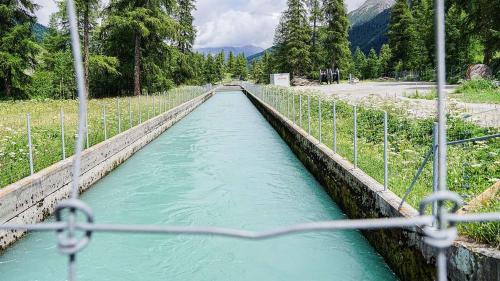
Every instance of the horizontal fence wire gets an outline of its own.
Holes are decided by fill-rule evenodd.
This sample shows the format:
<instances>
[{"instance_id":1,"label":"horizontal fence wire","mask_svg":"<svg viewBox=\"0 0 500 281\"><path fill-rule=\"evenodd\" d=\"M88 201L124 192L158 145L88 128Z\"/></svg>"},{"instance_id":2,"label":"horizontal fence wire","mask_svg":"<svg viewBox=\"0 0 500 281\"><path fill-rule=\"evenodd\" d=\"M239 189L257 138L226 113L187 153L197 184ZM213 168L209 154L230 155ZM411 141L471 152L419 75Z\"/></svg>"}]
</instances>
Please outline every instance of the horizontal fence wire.
<instances>
[{"instance_id":1,"label":"horizontal fence wire","mask_svg":"<svg viewBox=\"0 0 500 281\"><path fill-rule=\"evenodd\" d=\"M79 113L77 145L73 165L74 170L71 197L57 205L55 213L57 222L24 225L20 224L0 224L0 229L5 230L54 231L58 233L58 248L61 253L68 255L68 280L72 281L76 280L76 274L77 254L89 243L93 232L103 232L163 234L206 235L260 240L298 233L314 231L329 231L345 229L365 229L408 228L421 227L425 236L425 242L438 250L437 259L437 276L439 281L446 281L446 259L445 250L450 247L457 236L456 223L496 221L500 220L500 213L474 214L457 214L453 213L463 204L461 197L454 193L446 190L446 182L443 183L443 167L446 163L446 157L441 157L440 168L440 190L423 199L420 204L419 215L409 218L401 217L366 219L350 219L308 223L286 226L262 232L252 232L247 230L197 226L126 225L116 224L94 224L94 215L91 208L78 198L78 186L80 170L81 153L83 149L86 124L87 96L84 85L83 70L75 10L73 0L67 0L70 31L77 79L79 102ZM279 109L290 117L290 99L286 99L285 104L286 93L280 91L278 96L259 86L243 83L243 89L269 106ZM443 0L438 0L436 17L438 24L437 34L438 42L438 85L442 87L444 64L444 29ZM310 115L315 113L318 118L322 114L319 106L320 100L311 101L308 95L307 106L307 116L310 125ZM426 208L434 204L438 204L438 211L432 215L425 215ZM443 108L442 89L439 89L440 97L439 113L441 122L444 113ZM443 140L444 123L440 123L440 142L445 148L446 144ZM85 223L77 222L76 217L80 212L86 219ZM315 127L314 133L321 139L321 132L319 127ZM300 96L299 101L299 108L303 105L304 101ZM64 210L69 212L66 217L61 216ZM445 209L449 205L453 206L451 210ZM316 107L311 107L311 102L315 102ZM78 236L78 232L84 232L83 236ZM302 117L303 112L299 112L299 118ZM438 227L431 227L435 222ZM317 112L313 109L319 108Z\"/></svg>"}]
</instances>

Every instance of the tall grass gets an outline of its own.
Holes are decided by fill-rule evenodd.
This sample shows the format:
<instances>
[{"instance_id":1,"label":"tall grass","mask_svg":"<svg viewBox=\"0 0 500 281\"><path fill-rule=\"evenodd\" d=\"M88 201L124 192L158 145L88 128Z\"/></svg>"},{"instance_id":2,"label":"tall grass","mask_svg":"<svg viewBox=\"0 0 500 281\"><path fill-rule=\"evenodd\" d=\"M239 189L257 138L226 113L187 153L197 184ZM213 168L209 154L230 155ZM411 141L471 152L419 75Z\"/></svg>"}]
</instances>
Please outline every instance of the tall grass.
<instances>
[{"instance_id":1,"label":"tall grass","mask_svg":"<svg viewBox=\"0 0 500 281\"><path fill-rule=\"evenodd\" d=\"M426 154L432 148L434 118L415 119L404 115L400 109L388 108L389 171L389 189L402 198L411 183ZM354 152L353 148L354 134L353 106L343 101L328 99L311 92L299 92L281 89L268 88L268 91L281 91L281 102L278 110L308 132L308 96L311 96L311 134L319 140L319 115L318 105L321 98L322 142L333 150L333 106L335 101L337 132L337 153L352 162L354 161ZM500 179L500 139L470 143L448 147L448 174L447 181L449 189L459 194L468 201L480 194ZM384 178L383 139L383 111L374 109L357 107L357 129L358 167L383 185ZM458 118L448 116L448 140L456 140L500 133L496 128L483 128ZM411 205L417 209L421 200L432 193L432 159L425 167L407 201ZM465 233L482 241L498 244L498 239L491 236L499 233L499 224L481 224L468 227ZM494 203L490 210L500 211L499 205ZM488 237L478 239L477 232ZM302 125L299 119L302 111ZM298 105L302 98L302 108ZM493 230L484 230L493 227ZM292 109L288 109L291 103Z\"/></svg>"},{"instance_id":2,"label":"tall grass","mask_svg":"<svg viewBox=\"0 0 500 281\"><path fill-rule=\"evenodd\" d=\"M61 108L64 112L65 149L67 158L74 153L78 113L78 102L74 100L48 100L44 101L9 101L0 103L0 188L30 175L26 115L30 113L34 167L35 173L63 159L62 144L62 132L60 122ZM172 108L203 92L203 87L183 87L164 93L138 97L126 97L88 100L88 111L89 147L97 144L118 134L120 128L122 132L162 113L167 110ZM104 111L106 115L106 137L104 131ZM119 129L118 122L119 118L121 120Z\"/></svg>"}]
</instances>

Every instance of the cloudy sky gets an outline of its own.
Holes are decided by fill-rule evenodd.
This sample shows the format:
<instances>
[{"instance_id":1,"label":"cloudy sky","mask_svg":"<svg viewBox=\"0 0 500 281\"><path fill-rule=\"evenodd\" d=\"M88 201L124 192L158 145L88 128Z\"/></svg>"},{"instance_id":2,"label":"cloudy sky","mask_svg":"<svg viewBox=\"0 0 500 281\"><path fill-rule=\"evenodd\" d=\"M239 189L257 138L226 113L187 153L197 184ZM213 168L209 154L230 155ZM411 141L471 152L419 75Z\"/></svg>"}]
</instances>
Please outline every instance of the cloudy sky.
<instances>
[{"instance_id":1,"label":"cloudy sky","mask_svg":"<svg viewBox=\"0 0 500 281\"><path fill-rule=\"evenodd\" d=\"M254 45L266 48L272 45L274 30L279 20L279 16L286 6L286 0L197 0L197 9L195 13L195 25L197 26L198 34L195 47L237 46L250 45ZM54 0L34 0L34 2L40 5L40 9L36 13L40 23L47 25L51 14L56 10L56 5ZM360 6L366 0L345 0L348 12Z\"/></svg>"}]
</instances>

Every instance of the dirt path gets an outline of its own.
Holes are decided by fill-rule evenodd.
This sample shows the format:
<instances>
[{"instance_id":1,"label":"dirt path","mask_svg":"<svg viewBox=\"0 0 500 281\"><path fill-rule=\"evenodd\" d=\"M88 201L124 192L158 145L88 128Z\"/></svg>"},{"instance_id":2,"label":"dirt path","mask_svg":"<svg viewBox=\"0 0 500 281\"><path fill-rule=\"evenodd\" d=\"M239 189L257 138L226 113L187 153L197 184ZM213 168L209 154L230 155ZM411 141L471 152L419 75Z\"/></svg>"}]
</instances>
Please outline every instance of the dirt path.
<instances>
[{"instance_id":1,"label":"dirt path","mask_svg":"<svg viewBox=\"0 0 500 281\"><path fill-rule=\"evenodd\" d=\"M341 99L353 104L375 107L381 107L388 104L393 105L400 109L404 110L413 117L426 117L436 115L436 100L408 98L416 93L425 95L430 93L435 87L434 83L394 82L365 82L367 83L350 84L292 87L297 90L309 90L318 91L326 95ZM493 104L485 104L465 103L449 98L448 110L453 115L470 120L482 126L500 128L500 106ZM457 87L452 85L446 85L446 91L451 94Z\"/></svg>"}]
</instances>

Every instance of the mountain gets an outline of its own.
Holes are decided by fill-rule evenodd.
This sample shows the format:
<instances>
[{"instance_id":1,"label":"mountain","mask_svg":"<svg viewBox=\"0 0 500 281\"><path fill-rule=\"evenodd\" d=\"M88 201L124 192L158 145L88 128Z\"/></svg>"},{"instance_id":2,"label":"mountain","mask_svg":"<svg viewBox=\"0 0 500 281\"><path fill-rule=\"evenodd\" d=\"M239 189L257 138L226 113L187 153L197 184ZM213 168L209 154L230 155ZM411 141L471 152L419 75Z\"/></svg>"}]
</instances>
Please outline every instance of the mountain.
<instances>
[{"instance_id":1,"label":"mountain","mask_svg":"<svg viewBox=\"0 0 500 281\"><path fill-rule=\"evenodd\" d=\"M358 46L366 55L373 47L378 53L382 45L388 42L386 34L390 19L390 8L395 4L395 0L367 0L364 4L357 9L349 13L348 15L351 25L349 32L349 39L351 43L351 50L354 51Z\"/></svg>"},{"instance_id":2,"label":"mountain","mask_svg":"<svg viewBox=\"0 0 500 281\"><path fill-rule=\"evenodd\" d=\"M264 50L258 53L251 55L252 56L247 56L247 60L250 64L251 63L255 60L259 60L264 54L267 50L267 52L272 52L274 47L270 47L270 48Z\"/></svg>"},{"instance_id":3,"label":"mountain","mask_svg":"<svg viewBox=\"0 0 500 281\"><path fill-rule=\"evenodd\" d=\"M370 21L384 11L390 8L395 4L395 0L368 0L359 7L359 8L349 13L348 16L352 27L366 23Z\"/></svg>"},{"instance_id":4,"label":"mountain","mask_svg":"<svg viewBox=\"0 0 500 281\"><path fill-rule=\"evenodd\" d=\"M261 52L265 50L264 49L256 46L248 45L247 46L239 47L215 47L199 48L195 49L195 51L204 55L208 55L209 54L214 55L219 54L222 50L224 53L226 58L228 57L230 52L232 51L235 56L240 54L244 54L248 57Z\"/></svg>"},{"instance_id":5,"label":"mountain","mask_svg":"<svg viewBox=\"0 0 500 281\"><path fill-rule=\"evenodd\" d=\"M32 30L33 34L37 41L41 42L44 38L47 32L48 32L48 28L47 27L43 25L38 23L34 23L32 27Z\"/></svg>"}]
</instances>

